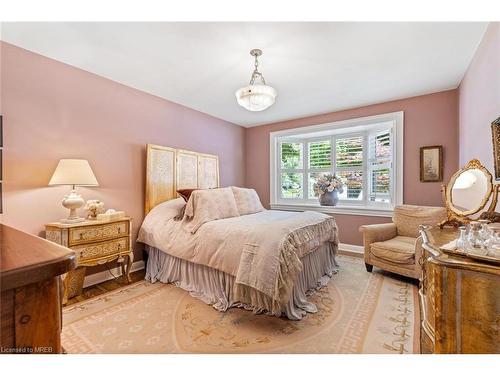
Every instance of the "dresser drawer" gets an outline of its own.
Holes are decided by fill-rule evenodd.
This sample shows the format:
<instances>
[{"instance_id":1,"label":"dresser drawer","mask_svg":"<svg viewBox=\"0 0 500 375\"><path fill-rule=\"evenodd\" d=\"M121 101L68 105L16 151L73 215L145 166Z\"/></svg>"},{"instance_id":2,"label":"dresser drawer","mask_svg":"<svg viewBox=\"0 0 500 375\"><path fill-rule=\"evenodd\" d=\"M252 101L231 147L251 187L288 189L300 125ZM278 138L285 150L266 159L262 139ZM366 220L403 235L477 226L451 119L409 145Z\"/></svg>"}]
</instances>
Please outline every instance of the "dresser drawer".
<instances>
[{"instance_id":1,"label":"dresser drawer","mask_svg":"<svg viewBox=\"0 0 500 375\"><path fill-rule=\"evenodd\" d=\"M123 221L121 222L117 222L106 224L95 225L82 227L69 228L69 246L71 247L75 245L84 244L91 242L102 241L122 237L129 235L129 221Z\"/></svg>"},{"instance_id":2,"label":"dresser drawer","mask_svg":"<svg viewBox=\"0 0 500 375\"><path fill-rule=\"evenodd\" d=\"M74 246L70 248L75 251L77 255L77 261L79 262L87 260L91 260L122 253L122 254L126 253L130 250L129 245L129 237L125 237L121 238L102 242L84 245Z\"/></svg>"}]
</instances>

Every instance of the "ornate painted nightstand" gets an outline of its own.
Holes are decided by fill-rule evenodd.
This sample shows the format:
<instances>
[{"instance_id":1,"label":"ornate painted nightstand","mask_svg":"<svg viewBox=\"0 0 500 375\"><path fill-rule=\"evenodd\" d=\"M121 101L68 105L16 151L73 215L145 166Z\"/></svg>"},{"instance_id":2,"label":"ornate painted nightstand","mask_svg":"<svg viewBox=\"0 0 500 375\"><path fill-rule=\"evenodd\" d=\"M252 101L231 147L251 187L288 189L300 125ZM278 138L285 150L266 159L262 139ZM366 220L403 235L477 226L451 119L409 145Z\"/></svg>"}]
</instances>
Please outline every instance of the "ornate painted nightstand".
<instances>
[{"instance_id":1,"label":"ornate painted nightstand","mask_svg":"<svg viewBox=\"0 0 500 375\"><path fill-rule=\"evenodd\" d=\"M71 224L55 222L46 225L46 239L67 247L76 252L77 268L66 274L64 278L64 290L63 303L66 303L67 299L79 295L82 291L86 268L88 266L95 266L116 260L120 261L123 277L130 283L130 278L129 274L133 260L133 251L131 241L131 218L125 217L117 220L109 221L87 220L83 222Z\"/></svg>"}]
</instances>

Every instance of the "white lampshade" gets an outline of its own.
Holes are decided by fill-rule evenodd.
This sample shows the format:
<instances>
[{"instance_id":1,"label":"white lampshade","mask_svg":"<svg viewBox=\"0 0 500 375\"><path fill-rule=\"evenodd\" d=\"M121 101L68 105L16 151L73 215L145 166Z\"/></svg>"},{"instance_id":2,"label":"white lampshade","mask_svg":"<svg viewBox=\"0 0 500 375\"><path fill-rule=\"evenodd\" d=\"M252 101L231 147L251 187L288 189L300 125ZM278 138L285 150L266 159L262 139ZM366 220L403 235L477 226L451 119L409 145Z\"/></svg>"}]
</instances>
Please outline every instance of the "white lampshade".
<instances>
[{"instance_id":1,"label":"white lampshade","mask_svg":"<svg viewBox=\"0 0 500 375\"><path fill-rule=\"evenodd\" d=\"M79 159L61 159L58 164L50 180L49 185L67 185L90 186L98 186L98 182L87 160Z\"/></svg>"},{"instance_id":2,"label":"white lampshade","mask_svg":"<svg viewBox=\"0 0 500 375\"><path fill-rule=\"evenodd\" d=\"M277 95L277 91L273 87L266 85L250 85L240 89L235 92L238 104L250 111L262 111L274 104Z\"/></svg>"}]
</instances>

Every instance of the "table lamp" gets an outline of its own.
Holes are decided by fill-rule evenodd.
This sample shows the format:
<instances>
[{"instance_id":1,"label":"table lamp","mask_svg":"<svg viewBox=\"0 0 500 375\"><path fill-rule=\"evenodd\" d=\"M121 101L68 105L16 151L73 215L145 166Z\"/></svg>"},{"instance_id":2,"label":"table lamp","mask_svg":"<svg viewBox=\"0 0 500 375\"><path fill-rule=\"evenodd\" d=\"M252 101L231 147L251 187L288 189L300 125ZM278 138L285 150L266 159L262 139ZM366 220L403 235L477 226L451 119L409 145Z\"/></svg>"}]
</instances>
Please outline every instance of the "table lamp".
<instances>
[{"instance_id":1,"label":"table lamp","mask_svg":"<svg viewBox=\"0 0 500 375\"><path fill-rule=\"evenodd\" d=\"M79 208L85 203L81 195L76 192L75 187L78 186L98 186L97 180L87 160L77 159L61 159L58 164L49 182L49 186L56 185L72 185L72 189L70 193L63 198L62 205L70 211L69 217L60 221L64 223L72 223L84 221L85 219L79 217L76 211Z\"/></svg>"}]
</instances>

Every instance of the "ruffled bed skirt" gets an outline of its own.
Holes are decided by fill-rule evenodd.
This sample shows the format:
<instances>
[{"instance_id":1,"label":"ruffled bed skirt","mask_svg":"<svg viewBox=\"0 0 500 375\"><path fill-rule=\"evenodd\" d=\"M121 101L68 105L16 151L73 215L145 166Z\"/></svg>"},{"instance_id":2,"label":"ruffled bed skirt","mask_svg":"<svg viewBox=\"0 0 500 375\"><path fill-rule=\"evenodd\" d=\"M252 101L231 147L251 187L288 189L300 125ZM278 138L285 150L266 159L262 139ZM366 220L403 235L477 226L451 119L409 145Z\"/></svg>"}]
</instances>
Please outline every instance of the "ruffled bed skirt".
<instances>
[{"instance_id":1,"label":"ruffled bed skirt","mask_svg":"<svg viewBox=\"0 0 500 375\"><path fill-rule=\"evenodd\" d=\"M146 274L145 279L153 283L157 281L164 283L171 283L187 291L194 297L199 299L220 311L225 311L232 307L241 307L252 311L257 314L262 313L270 314L271 301L269 297L250 287L246 291L246 300L250 300L252 304L243 304L235 299L235 277L213 268L197 264L169 255L159 249L145 245L148 255ZM283 306L281 313L276 315L283 315L292 320L299 320L308 313L317 313L317 307L306 298L316 290L326 285L333 274L337 272L338 266L335 257L338 246L330 242L326 242L318 248L301 259L303 267L294 285L292 295L288 303Z\"/></svg>"}]
</instances>

